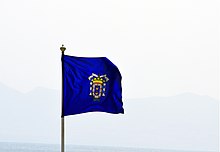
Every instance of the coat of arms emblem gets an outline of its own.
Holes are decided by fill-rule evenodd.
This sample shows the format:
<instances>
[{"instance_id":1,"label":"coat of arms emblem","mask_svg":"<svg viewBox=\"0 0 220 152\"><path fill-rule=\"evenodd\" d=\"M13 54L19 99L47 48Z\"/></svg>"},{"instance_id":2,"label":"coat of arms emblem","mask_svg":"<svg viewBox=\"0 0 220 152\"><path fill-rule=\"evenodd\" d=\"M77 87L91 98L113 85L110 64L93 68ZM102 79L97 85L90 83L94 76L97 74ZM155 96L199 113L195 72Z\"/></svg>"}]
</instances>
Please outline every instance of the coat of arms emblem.
<instances>
[{"instance_id":1,"label":"coat of arms emblem","mask_svg":"<svg viewBox=\"0 0 220 152\"><path fill-rule=\"evenodd\" d=\"M105 75L100 75L102 76L92 73L91 77L90 75L88 79L90 80L90 94L88 95L93 96L94 99L98 99L102 96L105 96L106 86L106 82L109 80L107 76L106 77L106 73Z\"/></svg>"}]
</instances>

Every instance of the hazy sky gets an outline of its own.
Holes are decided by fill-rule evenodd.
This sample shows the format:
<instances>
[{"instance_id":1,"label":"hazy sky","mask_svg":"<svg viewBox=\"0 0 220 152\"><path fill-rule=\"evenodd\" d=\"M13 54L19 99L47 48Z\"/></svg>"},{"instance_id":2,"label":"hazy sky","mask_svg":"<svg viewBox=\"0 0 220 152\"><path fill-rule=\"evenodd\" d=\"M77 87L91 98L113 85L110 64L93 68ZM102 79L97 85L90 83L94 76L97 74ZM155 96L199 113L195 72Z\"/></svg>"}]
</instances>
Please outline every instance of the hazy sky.
<instances>
[{"instance_id":1,"label":"hazy sky","mask_svg":"<svg viewBox=\"0 0 220 152\"><path fill-rule=\"evenodd\" d=\"M219 5L219 1L215 0L186 0L182 1L174 0L79 0L13 0L1 0L0 11L1 26L0 31L0 48L1 52L0 59L0 82L23 92L27 92L36 87L41 86L49 88L60 89L61 85L61 71L60 52L59 48L63 42L67 48L66 54L78 56L106 56L116 64L122 73L123 79L123 98L134 98L152 96L166 96L173 95L185 92L190 92L213 97L218 99L219 83Z\"/></svg>"},{"instance_id":2,"label":"hazy sky","mask_svg":"<svg viewBox=\"0 0 220 152\"><path fill-rule=\"evenodd\" d=\"M220 4L219 0L1 0L0 9L0 83L23 92L28 92L37 87L43 87L61 90L61 53L59 48L63 43L67 47L66 54L78 56L105 56L118 66L122 74L123 98L140 98L152 96L171 96L182 93L188 92L201 95L207 95L217 99L219 94L219 57L220 39L219 34ZM206 143L207 137L214 136L216 120L211 114L217 112L202 102L195 105L196 97L194 102L187 101L180 104L174 101L168 103L170 110L162 104L148 100L147 104L152 103L153 106L142 107L145 115L140 115L138 108L126 109L127 114L117 118L125 119L121 123L124 133L128 136L120 136L119 138L130 137L122 141L129 145L135 144L151 146L155 138L155 145L159 143L161 147L171 147L176 148L180 147L191 148L217 146L211 140ZM93 136L82 135L80 130L87 132L96 127L91 118L81 116L67 122L68 136L73 135L74 141L78 140L87 143L93 142ZM30 126L29 133L24 128L17 128L8 122L17 120L21 125L35 124L30 121L26 122L27 117L19 117L24 111L16 113L13 109L18 110L16 106L8 110L15 115L16 119L7 116L3 119L5 128L4 133L9 138L11 134L18 133L25 137L36 134ZM47 106L43 107L48 115L55 110L53 117L57 125L53 128L58 130L59 118L57 107L61 105L55 101L49 112ZM108 133L98 137L102 140L109 136L114 137L114 133L109 134L108 130L121 129L117 126L113 127L116 118L111 125L107 124L105 128L100 127L101 131ZM49 130L44 136L49 136L51 127L38 124L44 127L38 131ZM81 120L85 120L85 125L89 119L91 126L84 125L85 130L81 128ZM46 102L37 98L30 98L34 100L28 104ZM93 118L99 122L108 122L108 118L104 119L95 117ZM36 123L42 121L36 111L35 113ZM58 134L52 134L59 140ZM200 104L198 111L194 110ZM2 110L6 104L10 103L3 103ZM39 138L45 137L39 134ZM38 109L32 108L34 112ZM131 140L140 139L135 142ZM135 114L139 114L138 119ZM16 131L22 129L26 131ZM141 130L146 130L143 134ZM198 115L202 117L193 117Z\"/></svg>"}]
</instances>

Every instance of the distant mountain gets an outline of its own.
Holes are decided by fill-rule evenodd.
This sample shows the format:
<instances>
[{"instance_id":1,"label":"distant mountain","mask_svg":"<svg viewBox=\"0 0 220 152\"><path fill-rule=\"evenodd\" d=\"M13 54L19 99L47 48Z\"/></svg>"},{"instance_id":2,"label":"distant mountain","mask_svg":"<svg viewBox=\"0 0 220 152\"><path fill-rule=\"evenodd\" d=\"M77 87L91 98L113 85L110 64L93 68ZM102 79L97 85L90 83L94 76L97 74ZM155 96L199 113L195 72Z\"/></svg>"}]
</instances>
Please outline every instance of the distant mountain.
<instances>
[{"instance_id":1,"label":"distant mountain","mask_svg":"<svg viewBox=\"0 0 220 152\"><path fill-rule=\"evenodd\" d=\"M165 149L197 150L206 151L217 151L218 145L218 107L219 101L207 96L202 96L190 93L187 93L169 97L152 97L141 99L130 99L124 101L125 115L115 115L104 113L90 113L66 117L66 143L80 145L116 146L123 147L139 147ZM61 96L60 91L43 88L36 88L28 93L24 94L0 84L0 121L0 141L28 142L51 143L60 143L60 122Z\"/></svg>"}]
</instances>

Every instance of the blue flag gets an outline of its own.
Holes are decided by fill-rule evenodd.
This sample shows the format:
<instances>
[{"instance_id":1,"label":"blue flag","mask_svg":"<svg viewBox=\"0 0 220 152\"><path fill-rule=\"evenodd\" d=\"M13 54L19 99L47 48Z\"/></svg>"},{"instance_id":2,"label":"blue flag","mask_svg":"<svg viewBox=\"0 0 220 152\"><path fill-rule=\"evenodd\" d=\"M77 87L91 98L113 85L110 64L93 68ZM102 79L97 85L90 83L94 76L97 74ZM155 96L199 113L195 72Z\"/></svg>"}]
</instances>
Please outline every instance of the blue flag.
<instances>
[{"instance_id":1,"label":"blue flag","mask_svg":"<svg viewBox=\"0 0 220 152\"><path fill-rule=\"evenodd\" d=\"M97 57L93 58L85 57L77 57L65 55L62 56L63 68L63 116L71 115L89 112L96 112L96 111L116 114L120 113L124 113L123 105L122 100L121 75L117 67L109 60L105 57Z\"/></svg>"}]
</instances>

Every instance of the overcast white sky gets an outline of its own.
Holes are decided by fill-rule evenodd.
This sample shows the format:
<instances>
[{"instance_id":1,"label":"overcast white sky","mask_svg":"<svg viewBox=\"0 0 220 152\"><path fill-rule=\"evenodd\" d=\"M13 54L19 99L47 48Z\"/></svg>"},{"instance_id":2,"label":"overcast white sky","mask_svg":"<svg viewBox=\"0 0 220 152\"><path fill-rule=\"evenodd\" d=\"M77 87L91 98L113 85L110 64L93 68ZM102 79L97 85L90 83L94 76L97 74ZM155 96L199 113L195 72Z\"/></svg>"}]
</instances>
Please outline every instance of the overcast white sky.
<instances>
[{"instance_id":1,"label":"overcast white sky","mask_svg":"<svg viewBox=\"0 0 220 152\"><path fill-rule=\"evenodd\" d=\"M76 0L1 0L0 11L1 26L0 31L0 48L1 52L0 59L0 82L23 92L27 92L36 87L42 86L49 88L60 89L61 83L61 71L60 52L59 48L63 42L67 48L66 54L78 56L106 56L118 66L123 76L123 98L135 98L151 96L166 96L173 95L185 92L190 92L213 97L218 99L219 83L219 12L219 1L215 0L183 0L185 1L174 0Z\"/></svg>"}]
</instances>

